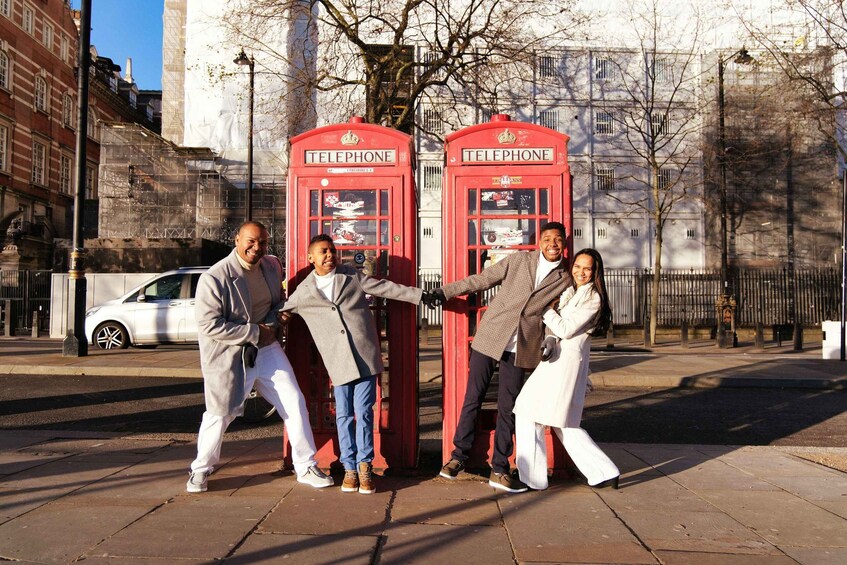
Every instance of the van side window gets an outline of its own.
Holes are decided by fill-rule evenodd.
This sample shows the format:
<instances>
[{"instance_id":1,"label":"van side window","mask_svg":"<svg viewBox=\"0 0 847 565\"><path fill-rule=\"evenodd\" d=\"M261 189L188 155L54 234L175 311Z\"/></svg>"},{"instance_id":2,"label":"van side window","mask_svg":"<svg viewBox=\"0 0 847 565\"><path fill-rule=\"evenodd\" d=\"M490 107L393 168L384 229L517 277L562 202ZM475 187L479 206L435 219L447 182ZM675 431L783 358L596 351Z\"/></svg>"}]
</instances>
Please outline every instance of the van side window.
<instances>
[{"instance_id":1,"label":"van side window","mask_svg":"<svg viewBox=\"0 0 847 565\"><path fill-rule=\"evenodd\" d=\"M182 281L184 275L178 274L159 279L150 285L146 287L144 293L148 301L161 300L170 300L179 299L181 296Z\"/></svg>"},{"instance_id":2,"label":"van side window","mask_svg":"<svg viewBox=\"0 0 847 565\"><path fill-rule=\"evenodd\" d=\"M201 274L191 274L191 279L190 298L193 299L196 297L196 293L199 280Z\"/></svg>"}]
</instances>

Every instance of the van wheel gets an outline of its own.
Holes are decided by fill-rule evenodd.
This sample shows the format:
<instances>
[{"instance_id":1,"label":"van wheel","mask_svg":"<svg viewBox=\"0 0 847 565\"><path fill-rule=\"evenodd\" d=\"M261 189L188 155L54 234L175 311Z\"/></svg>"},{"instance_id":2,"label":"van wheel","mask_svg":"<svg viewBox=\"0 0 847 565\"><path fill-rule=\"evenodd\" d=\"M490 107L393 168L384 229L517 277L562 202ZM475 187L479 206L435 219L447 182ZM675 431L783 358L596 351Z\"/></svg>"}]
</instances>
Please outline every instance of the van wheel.
<instances>
[{"instance_id":1,"label":"van wheel","mask_svg":"<svg viewBox=\"0 0 847 565\"><path fill-rule=\"evenodd\" d=\"M94 334L94 342L99 349L126 349L129 345L128 335L124 327L120 324L116 322L105 322L96 327Z\"/></svg>"}]
</instances>

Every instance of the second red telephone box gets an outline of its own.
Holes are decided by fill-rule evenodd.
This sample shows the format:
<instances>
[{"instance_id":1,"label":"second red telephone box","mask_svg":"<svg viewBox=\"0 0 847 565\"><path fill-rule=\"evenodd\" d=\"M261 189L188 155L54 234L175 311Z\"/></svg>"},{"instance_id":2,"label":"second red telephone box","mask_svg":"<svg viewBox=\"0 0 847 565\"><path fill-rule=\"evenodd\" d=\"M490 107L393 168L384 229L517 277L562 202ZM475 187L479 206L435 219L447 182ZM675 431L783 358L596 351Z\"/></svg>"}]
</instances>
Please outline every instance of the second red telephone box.
<instances>
[{"instance_id":1,"label":"second red telephone box","mask_svg":"<svg viewBox=\"0 0 847 565\"><path fill-rule=\"evenodd\" d=\"M385 127L365 123L355 116L349 123L322 127L292 138L288 188L286 262L289 295L308 274L307 248L311 237L324 232L331 236L339 253L339 262L349 264L369 275L409 286L417 286L417 205L414 181L414 155L411 136ZM373 297L372 305L381 341L385 371L379 379L375 419L375 467L415 467L418 455L417 309L415 305ZM287 352L307 403L318 450L317 457L320 465L327 466L336 460L338 452L333 393L329 377L305 323L296 315L290 324Z\"/></svg>"},{"instance_id":2,"label":"second red telephone box","mask_svg":"<svg viewBox=\"0 0 847 565\"><path fill-rule=\"evenodd\" d=\"M572 195L567 149L568 136L538 125L511 121L507 115L497 114L489 123L468 127L446 137L445 144L446 163L443 186L443 281L449 283L476 274L511 252L537 250L541 226L548 221L559 221L566 226L567 236L565 262L572 256ZM474 334L490 300L498 291L494 289L451 300L443 315L443 372L444 408L442 449L445 460L449 459L467 384L470 349ZM493 447L496 406L485 404L477 423L474 444L467 465L477 466L490 459ZM563 451L560 447L548 450L551 460Z\"/></svg>"}]
</instances>

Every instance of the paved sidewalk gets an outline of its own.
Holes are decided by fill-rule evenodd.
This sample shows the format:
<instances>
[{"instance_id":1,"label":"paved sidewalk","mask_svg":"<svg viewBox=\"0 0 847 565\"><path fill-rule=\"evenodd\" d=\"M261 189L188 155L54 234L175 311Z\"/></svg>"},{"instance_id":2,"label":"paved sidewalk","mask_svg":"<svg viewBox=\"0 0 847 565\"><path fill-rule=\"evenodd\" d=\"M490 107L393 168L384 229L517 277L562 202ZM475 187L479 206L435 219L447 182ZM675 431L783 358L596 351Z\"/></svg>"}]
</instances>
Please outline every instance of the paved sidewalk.
<instances>
[{"instance_id":1,"label":"paved sidewalk","mask_svg":"<svg viewBox=\"0 0 847 565\"><path fill-rule=\"evenodd\" d=\"M289 473L279 471L279 440L227 441L224 445L224 462L211 478L207 494L185 494L186 468L194 453L193 443L131 436L26 431L0 433L0 559L32 563L228 563L617 563L842 564L847 562L847 474L808 461L806 448L609 444L603 446L624 472L620 490L593 489L569 480L553 480L550 490L515 495L499 494L481 477L465 473L458 482L435 478L436 469L419 476L379 477L376 495L343 494L338 486L318 491L297 483Z\"/></svg>"},{"instance_id":2,"label":"paved sidewalk","mask_svg":"<svg viewBox=\"0 0 847 565\"><path fill-rule=\"evenodd\" d=\"M647 350L639 343L618 342L614 349L606 349L604 341L598 340L592 353L592 381L596 387L650 387L665 388L681 386L713 387L717 386L838 388L847 388L847 362L821 359L820 347L813 344L803 351L794 352L789 345L758 350L748 345L729 350L717 349L711 341L692 342L691 347L684 349L674 342ZM199 353L196 347L163 346L153 349L100 350L91 348L87 357L62 357L60 339L0 338L0 374L111 375L194 378L200 378ZM419 378L423 382L433 382L441 377L441 348L440 335L433 337L422 335Z\"/></svg>"}]
</instances>

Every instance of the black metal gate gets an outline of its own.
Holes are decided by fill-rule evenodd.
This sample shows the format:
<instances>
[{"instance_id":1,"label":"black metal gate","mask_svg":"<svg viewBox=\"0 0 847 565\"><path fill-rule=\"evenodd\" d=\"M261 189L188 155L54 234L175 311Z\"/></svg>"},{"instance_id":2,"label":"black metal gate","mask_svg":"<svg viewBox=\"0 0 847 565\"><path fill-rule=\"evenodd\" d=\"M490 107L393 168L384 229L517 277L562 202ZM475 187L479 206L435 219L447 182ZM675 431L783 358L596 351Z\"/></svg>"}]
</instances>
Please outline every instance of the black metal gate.
<instances>
[{"instance_id":1,"label":"black metal gate","mask_svg":"<svg viewBox=\"0 0 847 565\"><path fill-rule=\"evenodd\" d=\"M31 334L32 328L33 314L37 312L38 326L39 332L49 333L49 320L51 281L52 270L2 270L0 274L0 300L3 304L4 311L2 333L6 333L5 322L9 319L16 333Z\"/></svg>"}]
</instances>

